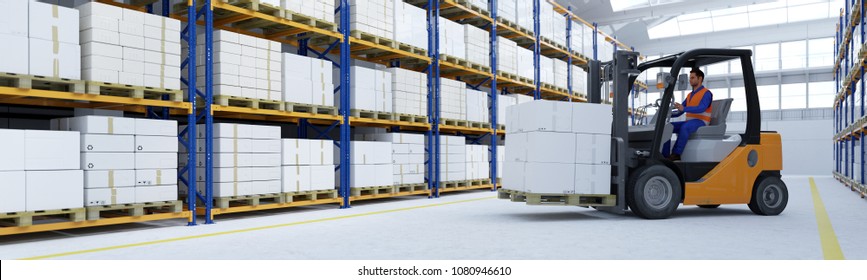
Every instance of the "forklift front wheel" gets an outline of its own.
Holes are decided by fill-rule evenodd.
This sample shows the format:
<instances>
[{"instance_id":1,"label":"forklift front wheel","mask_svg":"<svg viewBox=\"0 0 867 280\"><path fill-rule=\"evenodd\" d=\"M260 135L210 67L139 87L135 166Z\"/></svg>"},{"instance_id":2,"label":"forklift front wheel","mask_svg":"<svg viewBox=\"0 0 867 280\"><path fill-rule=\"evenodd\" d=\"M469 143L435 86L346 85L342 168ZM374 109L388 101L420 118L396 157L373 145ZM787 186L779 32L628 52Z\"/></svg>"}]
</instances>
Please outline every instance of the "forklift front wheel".
<instances>
[{"instance_id":1,"label":"forklift front wheel","mask_svg":"<svg viewBox=\"0 0 867 280\"><path fill-rule=\"evenodd\" d=\"M664 165L658 164L642 167L634 173L635 175L630 178L627 188L627 202L632 212L641 217L647 219L663 219L667 218L673 214L679 205L682 197L682 192L681 183L676 174L670 169Z\"/></svg>"},{"instance_id":2,"label":"forklift front wheel","mask_svg":"<svg viewBox=\"0 0 867 280\"><path fill-rule=\"evenodd\" d=\"M755 214L767 216L779 215L786 208L788 199L788 193L786 185L780 178L772 176L760 176L755 184L751 200L748 206Z\"/></svg>"}]
</instances>

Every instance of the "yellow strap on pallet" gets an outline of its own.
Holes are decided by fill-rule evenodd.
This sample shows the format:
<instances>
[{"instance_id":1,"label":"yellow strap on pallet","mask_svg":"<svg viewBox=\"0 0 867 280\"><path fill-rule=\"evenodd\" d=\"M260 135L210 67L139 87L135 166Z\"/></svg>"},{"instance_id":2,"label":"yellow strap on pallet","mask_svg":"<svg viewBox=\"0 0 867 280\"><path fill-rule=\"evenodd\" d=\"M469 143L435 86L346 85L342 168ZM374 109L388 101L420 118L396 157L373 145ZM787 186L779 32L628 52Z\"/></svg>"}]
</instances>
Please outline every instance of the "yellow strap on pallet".
<instances>
[{"instance_id":1,"label":"yellow strap on pallet","mask_svg":"<svg viewBox=\"0 0 867 280\"><path fill-rule=\"evenodd\" d=\"M301 173L300 169L301 167L300 165L296 165L296 191L299 192L300 192Z\"/></svg>"},{"instance_id":2,"label":"yellow strap on pallet","mask_svg":"<svg viewBox=\"0 0 867 280\"><path fill-rule=\"evenodd\" d=\"M158 169L157 171L156 169L156 185L162 185L161 179L162 175L162 169Z\"/></svg>"},{"instance_id":3,"label":"yellow strap on pallet","mask_svg":"<svg viewBox=\"0 0 867 280\"><path fill-rule=\"evenodd\" d=\"M108 134L114 134L114 126L113 128L114 118L112 117L108 117L107 120L108 130Z\"/></svg>"},{"instance_id":4,"label":"yellow strap on pallet","mask_svg":"<svg viewBox=\"0 0 867 280\"><path fill-rule=\"evenodd\" d=\"M114 170L109 170L108 173L109 188L111 192L111 203L109 204L113 205L117 204L117 193L115 188L114 177Z\"/></svg>"}]
</instances>

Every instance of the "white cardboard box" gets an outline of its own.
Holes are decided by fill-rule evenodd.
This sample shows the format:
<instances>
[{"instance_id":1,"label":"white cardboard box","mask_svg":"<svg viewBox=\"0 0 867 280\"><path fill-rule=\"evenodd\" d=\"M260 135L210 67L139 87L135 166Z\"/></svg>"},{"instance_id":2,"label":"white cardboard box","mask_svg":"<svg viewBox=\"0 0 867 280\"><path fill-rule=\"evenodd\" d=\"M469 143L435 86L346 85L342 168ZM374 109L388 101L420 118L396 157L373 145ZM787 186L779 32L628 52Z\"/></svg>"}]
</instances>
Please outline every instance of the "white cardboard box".
<instances>
[{"instance_id":1,"label":"white cardboard box","mask_svg":"<svg viewBox=\"0 0 867 280\"><path fill-rule=\"evenodd\" d=\"M78 132L53 131L25 130L25 159L24 170L68 170L80 168L80 136Z\"/></svg>"},{"instance_id":2,"label":"white cardboard box","mask_svg":"<svg viewBox=\"0 0 867 280\"><path fill-rule=\"evenodd\" d=\"M250 165L252 167L277 167L282 165L282 157L281 153L271 153L269 154L249 154L251 158Z\"/></svg>"},{"instance_id":3,"label":"white cardboard box","mask_svg":"<svg viewBox=\"0 0 867 280\"><path fill-rule=\"evenodd\" d=\"M235 182L252 181L252 168L214 168L213 170L212 177L214 182ZM196 177L198 182L204 182L206 174L204 168L197 168L196 173Z\"/></svg>"},{"instance_id":4,"label":"white cardboard box","mask_svg":"<svg viewBox=\"0 0 867 280\"><path fill-rule=\"evenodd\" d=\"M273 140L255 139L251 139L251 153L281 153L281 140L277 139Z\"/></svg>"},{"instance_id":5,"label":"white cardboard box","mask_svg":"<svg viewBox=\"0 0 867 280\"><path fill-rule=\"evenodd\" d=\"M253 167L253 154L237 153L213 153L212 157L213 163L213 167L217 168L234 167ZM204 167L205 154L197 154L196 165L198 167ZM185 154L181 154L180 159L181 164L187 161ZM279 153L277 156L277 166L280 165ZM266 156L265 154L261 154L256 156Z\"/></svg>"},{"instance_id":6,"label":"white cardboard box","mask_svg":"<svg viewBox=\"0 0 867 280\"><path fill-rule=\"evenodd\" d=\"M26 199L26 178L25 171L0 171L0 192L0 213L16 212L25 211L26 207L25 203Z\"/></svg>"},{"instance_id":7,"label":"white cardboard box","mask_svg":"<svg viewBox=\"0 0 867 280\"><path fill-rule=\"evenodd\" d=\"M277 166L278 167L254 167L250 168L251 170L251 180L254 181L280 180L281 176L281 167Z\"/></svg>"},{"instance_id":8,"label":"white cardboard box","mask_svg":"<svg viewBox=\"0 0 867 280\"><path fill-rule=\"evenodd\" d=\"M91 42L96 42L114 45L119 45L120 41L120 34L116 31L112 31L104 29L92 28L80 32L79 37L80 42L86 43Z\"/></svg>"},{"instance_id":9,"label":"white cardboard box","mask_svg":"<svg viewBox=\"0 0 867 280\"><path fill-rule=\"evenodd\" d=\"M523 175L525 191L529 193L554 194L570 194L575 192L575 164L551 163L541 163L529 162L525 164L525 172L519 176Z\"/></svg>"},{"instance_id":10,"label":"white cardboard box","mask_svg":"<svg viewBox=\"0 0 867 280\"><path fill-rule=\"evenodd\" d=\"M612 106L606 104L572 103L573 109L572 118L573 126L572 131L576 133L601 134L611 134L612 123L613 121L612 110Z\"/></svg>"},{"instance_id":11,"label":"white cardboard box","mask_svg":"<svg viewBox=\"0 0 867 280\"><path fill-rule=\"evenodd\" d=\"M28 37L41 39L49 41L56 40L61 43L79 45L78 33L79 29L79 11L77 10L39 2L31 1L29 8L29 33Z\"/></svg>"},{"instance_id":12,"label":"white cardboard box","mask_svg":"<svg viewBox=\"0 0 867 280\"><path fill-rule=\"evenodd\" d=\"M58 171L26 171L26 211L51 210L71 208L79 208L83 207L84 196L83 175L83 170L62 170Z\"/></svg>"},{"instance_id":13,"label":"white cardboard box","mask_svg":"<svg viewBox=\"0 0 867 280\"><path fill-rule=\"evenodd\" d=\"M277 126L251 125L251 139L271 139L275 140L280 139L281 135L281 127Z\"/></svg>"},{"instance_id":14,"label":"white cardboard box","mask_svg":"<svg viewBox=\"0 0 867 280\"><path fill-rule=\"evenodd\" d=\"M310 167L310 180L311 178L309 189L312 190L331 190L335 188L335 175L334 165L315 165Z\"/></svg>"},{"instance_id":15,"label":"white cardboard box","mask_svg":"<svg viewBox=\"0 0 867 280\"><path fill-rule=\"evenodd\" d=\"M515 106L519 112L514 116L519 118L518 129L525 132L534 131L567 132L572 132L572 103L554 101L537 100Z\"/></svg>"},{"instance_id":16,"label":"white cardboard box","mask_svg":"<svg viewBox=\"0 0 867 280\"><path fill-rule=\"evenodd\" d=\"M131 187L135 186L136 170L102 170L100 171L84 171L84 188L87 189L116 187Z\"/></svg>"},{"instance_id":17,"label":"white cardboard box","mask_svg":"<svg viewBox=\"0 0 867 280\"><path fill-rule=\"evenodd\" d=\"M29 40L26 36L20 36L4 34L0 34L0 41L4 42L0 46L0 71L5 72L23 74L29 74L30 70L29 69ZM1 18L0 21L4 21Z\"/></svg>"},{"instance_id":18,"label":"white cardboard box","mask_svg":"<svg viewBox=\"0 0 867 280\"><path fill-rule=\"evenodd\" d=\"M61 127L61 130L76 131L88 134L105 134L128 135L136 135L135 122L133 118L124 118L101 116L83 116L79 117L69 118L67 122L69 126Z\"/></svg>"},{"instance_id":19,"label":"white cardboard box","mask_svg":"<svg viewBox=\"0 0 867 280\"><path fill-rule=\"evenodd\" d=\"M252 126L248 125L227 123L214 123L213 126L213 138L241 138L252 139ZM201 125L197 125L197 129L196 133L198 138L204 138L204 125L199 124Z\"/></svg>"},{"instance_id":20,"label":"white cardboard box","mask_svg":"<svg viewBox=\"0 0 867 280\"><path fill-rule=\"evenodd\" d=\"M611 154L611 138L609 135L599 134L576 134L576 159L575 163L582 164L610 164Z\"/></svg>"},{"instance_id":21,"label":"white cardboard box","mask_svg":"<svg viewBox=\"0 0 867 280\"><path fill-rule=\"evenodd\" d=\"M281 180L277 179L278 180L258 181L253 181L252 183L251 190L252 194L265 194L280 193L282 188Z\"/></svg>"},{"instance_id":22,"label":"white cardboard box","mask_svg":"<svg viewBox=\"0 0 867 280\"><path fill-rule=\"evenodd\" d=\"M252 141L251 139L227 138L215 138L212 143L213 145L212 153L250 153L252 149L251 145ZM196 148L198 153L205 153L205 143L204 139L198 139ZM181 147L179 147L181 152L185 152L185 150Z\"/></svg>"},{"instance_id":23,"label":"white cardboard box","mask_svg":"<svg viewBox=\"0 0 867 280\"><path fill-rule=\"evenodd\" d=\"M135 156L135 169L162 169L177 168L177 161L178 153L136 153Z\"/></svg>"},{"instance_id":24,"label":"white cardboard box","mask_svg":"<svg viewBox=\"0 0 867 280\"><path fill-rule=\"evenodd\" d=\"M174 136L153 136L135 135L135 152L138 153L166 152L174 153L178 153L178 138Z\"/></svg>"},{"instance_id":25,"label":"white cardboard box","mask_svg":"<svg viewBox=\"0 0 867 280\"><path fill-rule=\"evenodd\" d=\"M141 203L161 201L172 201L177 200L178 196L178 185L167 185L165 186L157 186L139 187L135 187L136 195L136 203Z\"/></svg>"},{"instance_id":26,"label":"white cardboard box","mask_svg":"<svg viewBox=\"0 0 867 280\"><path fill-rule=\"evenodd\" d=\"M19 36L27 38L29 25L24 23L28 23L28 1L12 0L2 0L0 3L0 34Z\"/></svg>"},{"instance_id":27,"label":"white cardboard box","mask_svg":"<svg viewBox=\"0 0 867 280\"><path fill-rule=\"evenodd\" d=\"M120 135L98 134L81 134L80 151L89 153L92 152L104 152L127 153L135 152L135 138L131 135Z\"/></svg>"},{"instance_id":28,"label":"white cardboard box","mask_svg":"<svg viewBox=\"0 0 867 280\"><path fill-rule=\"evenodd\" d=\"M311 163L310 152L310 142L305 139L281 139L282 147L282 165L307 165Z\"/></svg>"},{"instance_id":29,"label":"white cardboard box","mask_svg":"<svg viewBox=\"0 0 867 280\"><path fill-rule=\"evenodd\" d=\"M119 83L123 84L132 85L143 85L144 83L144 75L140 73L119 72L118 77ZM143 63L142 66L143 68Z\"/></svg>"},{"instance_id":30,"label":"white cardboard box","mask_svg":"<svg viewBox=\"0 0 867 280\"><path fill-rule=\"evenodd\" d=\"M120 20L123 19L123 13L122 8L105 4L92 2L88 2L83 4L76 7L79 11L81 17L86 17L92 15L98 15L112 18L116 20Z\"/></svg>"},{"instance_id":31,"label":"white cardboard box","mask_svg":"<svg viewBox=\"0 0 867 280\"><path fill-rule=\"evenodd\" d=\"M334 146L333 141L327 140L308 140L310 147L309 149L310 153L310 163L316 165L334 165Z\"/></svg>"},{"instance_id":32,"label":"white cardboard box","mask_svg":"<svg viewBox=\"0 0 867 280\"><path fill-rule=\"evenodd\" d=\"M576 134L572 133L544 132L535 131L527 133L527 144L525 147L527 156L526 161L540 163L555 163L574 164L576 157Z\"/></svg>"},{"instance_id":33,"label":"white cardboard box","mask_svg":"<svg viewBox=\"0 0 867 280\"><path fill-rule=\"evenodd\" d=\"M25 130L18 130L0 129L0 159L0 171L21 171L25 169L25 147L26 143Z\"/></svg>"},{"instance_id":34,"label":"white cardboard box","mask_svg":"<svg viewBox=\"0 0 867 280\"><path fill-rule=\"evenodd\" d=\"M582 194L610 194L611 180L611 165L595 165L575 164L575 193Z\"/></svg>"},{"instance_id":35,"label":"white cardboard box","mask_svg":"<svg viewBox=\"0 0 867 280\"><path fill-rule=\"evenodd\" d=\"M177 169L150 169L148 170L135 170L135 186L173 185L177 183Z\"/></svg>"},{"instance_id":36,"label":"white cardboard box","mask_svg":"<svg viewBox=\"0 0 867 280\"><path fill-rule=\"evenodd\" d=\"M123 71L123 59L99 55L87 55L82 57L81 63L82 69L87 69L85 70L94 69L111 70L115 72L113 75L118 77L117 73Z\"/></svg>"},{"instance_id":37,"label":"white cardboard box","mask_svg":"<svg viewBox=\"0 0 867 280\"><path fill-rule=\"evenodd\" d=\"M136 187L118 187L116 188L90 188L84 190L84 206L92 206L111 205L135 203L136 201L135 197L136 191Z\"/></svg>"},{"instance_id":38,"label":"white cardboard box","mask_svg":"<svg viewBox=\"0 0 867 280\"><path fill-rule=\"evenodd\" d=\"M100 29L108 31L118 32L118 20L113 18L100 15L90 15L85 17L81 17L79 23L79 30L81 31L91 29ZM81 43L86 43L82 41Z\"/></svg>"},{"instance_id":39,"label":"white cardboard box","mask_svg":"<svg viewBox=\"0 0 867 280\"><path fill-rule=\"evenodd\" d=\"M49 40L31 38L29 41L29 66L31 75L35 75L73 79L80 79L81 75L81 56L80 47L77 43L73 44L67 43L58 43L55 52L55 45Z\"/></svg>"},{"instance_id":40,"label":"white cardboard box","mask_svg":"<svg viewBox=\"0 0 867 280\"><path fill-rule=\"evenodd\" d=\"M285 166L281 167L282 179L282 192L295 192L311 190L308 188L311 184L311 171L310 166Z\"/></svg>"},{"instance_id":41,"label":"white cardboard box","mask_svg":"<svg viewBox=\"0 0 867 280\"><path fill-rule=\"evenodd\" d=\"M170 136L175 137L177 134L177 121L173 120L157 120L137 118L135 120L135 134L138 135L163 136Z\"/></svg>"},{"instance_id":42,"label":"white cardboard box","mask_svg":"<svg viewBox=\"0 0 867 280\"><path fill-rule=\"evenodd\" d=\"M92 56L111 57L109 58L123 59L125 54L125 49L119 46L96 42L85 42L81 46L82 57ZM86 67L87 63L85 63L86 59L82 59L82 68L90 68ZM130 55L134 55L134 53L130 53Z\"/></svg>"},{"instance_id":43,"label":"white cardboard box","mask_svg":"<svg viewBox=\"0 0 867 280\"><path fill-rule=\"evenodd\" d=\"M122 153L93 153L81 152L81 169L86 170L131 170L135 169L136 156L134 152Z\"/></svg>"},{"instance_id":44,"label":"white cardboard box","mask_svg":"<svg viewBox=\"0 0 867 280\"><path fill-rule=\"evenodd\" d=\"M253 182L248 181L246 182L239 182L217 183L213 183L213 197L228 197L233 196L248 195L253 194L252 190L252 186ZM204 190L204 184L200 183L196 185L202 193Z\"/></svg>"}]
</instances>

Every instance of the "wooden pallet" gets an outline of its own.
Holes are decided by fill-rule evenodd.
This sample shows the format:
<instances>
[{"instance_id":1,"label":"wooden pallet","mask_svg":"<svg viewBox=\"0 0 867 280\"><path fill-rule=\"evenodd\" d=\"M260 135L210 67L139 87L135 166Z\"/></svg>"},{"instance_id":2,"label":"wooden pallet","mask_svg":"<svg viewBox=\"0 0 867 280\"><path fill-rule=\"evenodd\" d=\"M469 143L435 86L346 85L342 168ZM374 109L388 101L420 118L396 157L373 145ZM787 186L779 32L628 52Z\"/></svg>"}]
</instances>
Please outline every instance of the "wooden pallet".
<instances>
[{"instance_id":1,"label":"wooden pallet","mask_svg":"<svg viewBox=\"0 0 867 280\"><path fill-rule=\"evenodd\" d=\"M584 206L614 206L616 203L616 196L612 195L592 194L588 195L584 194L540 194L504 189L498 190L498 198L503 199L508 199L514 202L525 202L529 205L561 205Z\"/></svg>"},{"instance_id":2,"label":"wooden pallet","mask_svg":"<svg viewBox=\"0 0 867 280\"><path fill-rule=\"evenodd\" d=\"M517 81L518 81L518 76L515 74L510 73L499 70L497 72L498 76L500 76Z\"/></svg>"},{"instance_id":3,"label":"wooden pallet","mask_svg":"<svg viewBox=\"0 0 867 280\"><path fill-rule=\"evenodd\" d=\"M491 128L491 124L490 123L480 122L469 121L468 124L468 126L472 128L489 129Z\"/></svg>"},{"instance_id":4,"label":"wooden pallet","mask_svg":"<svg viewBox=\"0 0 867 280\"><path fill-rule=\"evenodd\" d=\"M292 21L304 24L310 26L335 32L337 31L337 25L333 22L320 19L293 11L284 8L284 17Z\"/></svg>"},{"instance_id":5,"label":"wooden pallet","mask_svg":"<svg viewBox=\"0 0 867 280\"><path fill-rule=\"evenodd\" d=\"M317 114L337 115L338 111L336 107L332 106L327 106L307 104L296 103L290 102L284 102L284 110L288 112L308 113Z\"/></svg>"},{"instance_id":6,"label":"wooden pallet","mask_svg":"<svg viewBox=\"0 0 867 280\"><path fill-rule=\"evenodd\" d=\"M561 50L565 50L567 49L566 46L563 45L556 42L552 39L551 39L544 37L540 37L541 40L546 43L555 48L557 48Z\"/></svg>"},{"instance_id":7,"label":"wooden pallet","mask_svg":"<svg viewBox=\"0 0 867 280\"><path fill-rule=\"evenodd\" d=\"M394 194L395 190L394 186L378 186L374 187L370 187L352 188L350 190L351 196L365 196L372 195L372 196L388 194Z\"/></svg>"},{"instance_id":8,"label":"wooden pallet","mask_svg":"<svg viewBox=\"0 0 867 280\"><path fill-rule=\"evenodd\" d=\"M34 219L44 219L57 218L72 222L80 222L85 220L86 216L85 208L68 208L64 209L48 210L14 212L0 213L0 222L5 226L25 227L33 225Z\"/></svg>"},{"instance_id":9,"label":"wooden pallet","mask_svg":"<svg viewBox=\"0 0 867 280\"><path fill-rule=\"evenodd\" d=\"M284 10L280 7L272 5L267 3L263 3L258 0L218 0L221 2L229 4L235 6L251 10L257 12L269 15L280 17L284 17Z\"/></svg>"},{"instance_id":10,"label":"wooden pallet","mask_svg":"<svg viewBox=\"0 0 867 280\"><path fill-rule=\"evenodd\" d=\"M498 124L498 126L497 130L500 131L505 131L506 129L505 130L505 125L501 124Z\"/></svg>"},{"instance_id":11,"label":"wooden pallet","mask_svg":"<svg viewBox=\"0 0 867 280\"><path fill-rule=\"evenodd\" d=\"M490 16L490 14L487 8L488 7L479 7L472 4L469 1L465 0L454 0L454 2L458 4L468 8L482 15L486 16Z\"/></svg>"},{"instance_id":12,"label":"wooden pallet","mask_svg":"<svg viewBox=\"0 0 867 280\"><path fill-rule=\"evenodd\" d=\"M470 185L470 181L466 180L463 180L459 181L455 181L441 182L440 184L440 188L445 189L449 189L460 188L469 187Z\"/></svg>"},{"instance_id":13,"label":"wooden pallet","mask_svg":"<svg viewBox=\"0 0 867 280\"><path fill-rule=\"evenodd\" d=\"M394 186L393 194L394 193L399 193L410 192L423 191L427 189L427 184L423 183L421 184L406 184L398 185Z\"/></svg>"},{"instance_id":14,"label":"wooden pallet","mask_svg":"<svg viewBox=\"0 0 867 280\"><path fill-rule=\"evenodd\" d=\"M468 180L469 187L470 186L475 186L490 185L491 183L490 177L485 179L478 179Z\"/></svg>"},{"instance_id":15,"label":"wooden pallet","mask_svg":"<svg viewBox=\"0 0 867 280\"><path fill-rule=\"evenodd\" d=\"M178 200L172 201L165 201L141 203L121 204L116 205L90 206L86 207L87 215L87 220L97 220L101 218L107 218L121 216L142 216L151 213L178 213L182 211L183 207L182 201Z\"/></svg>"},{"instance_id":16,"label":"wooden pallet","mask_svg":"<svg viewBox=\"0 0 867 280\"><path fill-rule=\"evenodd\" d=\"M512 28L513 29L517 30L525 34L532 36L535 35L533 31L523 27L514 22L511 21L498 16L497 20L499 23Z\"/></svg>"},{"instance_id":17,"label":"wooden pallet","mask_svg":"<svg viewBox=\"0 0 867 280\"><path fill-rule=\"evenodd\" d=\"M350 109L350 116L358 118L364 118L380 120L387 120L391 121L395 120L395 114L386 112L380 112L374 111L364 110Z\"/></svg>"},{"instance_id":18,"label":"wooden pallet","mask_svg":"<svg viewBox=\"0 0 867 280\"><path fill-rule=\"evenodd\" d=\"M180 102L184 101L184 92L181 90L177 90L139 86L101 82L87 81L86 84L86 89L87 93L92 94L133 98L142 99L161 100L164 95L169 96L169 101Z\"/></svg>"},{"instance_id":19,"label":"wooden pallet","mask_svg":"<svg viewBox=\"0 0 867 280\"><path fill-rule=\"evenodd\" d=\"M214 104L224 106L243 107L255 109L262 109L284 111L284 101L270 100L249 98L224 95L220 95L218 96L214 96Z\"/></svg>"},{"instance_id":20,"label":"wooden pallet","mask_svg":"<svg viewBox=\"0 0 867 280\"><path fill-rule=\"evenodd\" d=\"M361 31L357 30L352 30L350 33L351 36L357 39L363 40L394 49L398 48L397 44L394 40L387 38L378 36Z\"/></svg>"},{"instance_id":21,"label":"wooden pallet","mask_svg":"<svg viewBox=\"0 0 867 280\"><path fill-rule=\"evenodd\" d=\"M285 196L280 193L276 193L272 194L265 194L247 195L226 197L222 197L214 198L214 208L226 209L232 206L240 205L253 206L257 206L263 203L284 203Z\"/></svg>"},{"instance_id":22,"label":"wooden pallet","mask_svg":"<svg viewBox=\"0 0 867 280\"><path fill-rule=\"evenodd\" d=\"M29 89L46 90L79 93L85 93L85 81L49 77L0 72L0 86L21 88L24 89Z\"/></svg>"},{"instance_id":23,"label":"wooden pallet","mask_svg":"<svg viewBox=\"0 0 867 280\"><path fill-rule=\"evenodd\" d=\"M440 60L441 60L457 65L472 69L483 72L488 73L490 72L490 67L469 61L465 59L460 58L444 54L440 54Z\"/></svg>"},{"instance_id":24,"label":"wooden pallet","mask_svg":"<svg viewBox=\"0 0 867 280\"><path fill-rule=\"evenodd\" d=\"M291 192L283 193L284 197L283 203L289 203L305 201L314 201L328 199L333 199L338 197L338 191L333 189L331 190L319 190L313 191Z\"/></svg>"},{"instance_id":25,"label":"wooden pallet","mask_svg":"<svg viewBox=\"0 0 867 280\"><path fill-rule=\"evenodd\" d=\"M468 127L469 127L469 122L465 120L443 119L445 118L441 119L440 120L440 124L453 126Z\"/></svg>"},{"instance_id":26,"label":"wooden pallet","mask_svg":"<svg viewBox=\"0 0 867 280\"><path fill-rule=\"evenodd\" d=\"M398 42L397 41L398 49L418 55L423 56L427 56L427 50L423 48L419 48L415 46L409 44Z\"/></svg>"},{"instance_id":27,"label":"wooden pallet","mask_svg":"<svg viewBox=\"0 0 867 280\"><path fill-rule=\"evenodd\" d=\"M427 124L429 119L425 116L414 115L408 114L397 114L396 112L395 116L395 120L404 122L419 123Z\"/></svg>"}]
</instances>

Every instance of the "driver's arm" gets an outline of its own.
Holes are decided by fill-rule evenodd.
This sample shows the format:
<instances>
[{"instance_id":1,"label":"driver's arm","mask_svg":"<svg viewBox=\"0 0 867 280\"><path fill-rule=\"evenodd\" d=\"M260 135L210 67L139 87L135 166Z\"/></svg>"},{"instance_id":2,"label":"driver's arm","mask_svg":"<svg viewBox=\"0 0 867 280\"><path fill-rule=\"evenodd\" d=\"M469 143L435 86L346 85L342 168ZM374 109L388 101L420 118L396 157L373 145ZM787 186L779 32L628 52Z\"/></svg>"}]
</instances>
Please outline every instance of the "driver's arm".
<instances>
[{"instance_id":1,"label":"driver's arm","mask_svg":"<svg viewBox=\"0 0 867 280\"><path fill-rule=\"evenodd\" d=\"M677 110L673 108L672 109L672 113L671 118L675 118L680 116L684 114L684 111ZM686 100L684 100L681 104L685 104L686 102ZM686 107L683 108L686 109Z\"/></svg>"}]
</instances>

